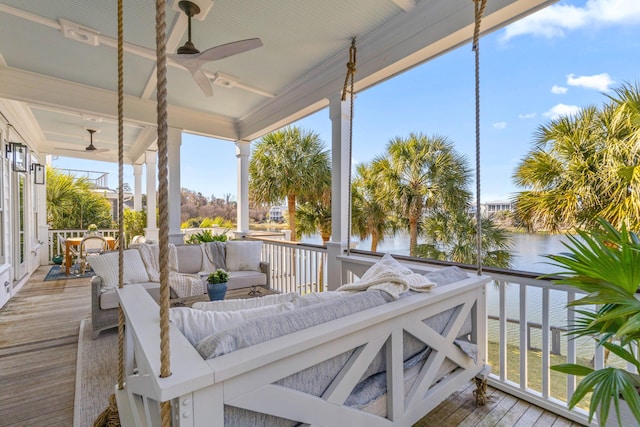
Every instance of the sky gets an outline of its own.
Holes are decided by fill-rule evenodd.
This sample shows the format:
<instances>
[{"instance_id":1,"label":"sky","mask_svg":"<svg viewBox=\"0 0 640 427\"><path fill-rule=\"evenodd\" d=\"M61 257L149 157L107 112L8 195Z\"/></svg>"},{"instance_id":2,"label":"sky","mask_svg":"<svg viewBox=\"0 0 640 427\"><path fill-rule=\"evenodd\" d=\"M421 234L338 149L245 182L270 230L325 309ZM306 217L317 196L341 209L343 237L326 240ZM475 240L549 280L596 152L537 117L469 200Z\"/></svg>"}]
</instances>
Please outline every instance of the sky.
<instances>
[{"instance_id":1,"label":"sky","mask_svg":"<svg viewBox=\"0 0 640 427\"><path fill-rule=\"evenodd\" d=\"M510 199L519 189L512 183L512 174L531 148L536 129L561 115L570 115L589 105L602 106L622 83L640 84L640 0L563 0L509 26L482 37L480 42L481 116L481 202ZM411 132L447 137L475 170L475 125L474 54L468 44L358 94L355 99L353 133L353 165L371 160L384 153L389 140L398 137L407 138ZM237 164L234 142L215 140L185 133L182 140L181 155L181 186L209 197L230 194L237 200ZM52 163L54 167L109 172L109 187L117 187L117 164L59 157ZM331 125L328 108L292 124L319 134L328 150L331 146ZM129 165L124 167L124 181L134 188L133 168Z\"/></svg>"}]
</instances>

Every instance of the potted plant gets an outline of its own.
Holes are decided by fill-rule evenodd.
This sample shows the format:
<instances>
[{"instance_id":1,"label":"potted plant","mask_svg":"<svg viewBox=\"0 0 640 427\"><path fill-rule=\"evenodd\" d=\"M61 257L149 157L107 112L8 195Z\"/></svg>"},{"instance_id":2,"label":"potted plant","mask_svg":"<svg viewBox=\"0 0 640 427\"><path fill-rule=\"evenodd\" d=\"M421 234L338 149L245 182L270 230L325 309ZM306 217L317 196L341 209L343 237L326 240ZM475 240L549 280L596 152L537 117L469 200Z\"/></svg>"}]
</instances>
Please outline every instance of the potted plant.
<instances>
[{"instance_id":1,"label":"potted plant","mask_svg":"<svg viewBox=\"0 0 640 427\"><path fill-rule=\"evenodd\" d=\"M619 232L604 219L598 219L599 226L588 232L578 230L578 237L568 236L570 243L565 245L571 252L558 255L548 255L554 265L563 269L554 275L562 277L554 283L569 285L586 292L585 296L572 302L570 306L578 315L574 325L569 325L571 335L575 337L591 337L601 346L640 371L640 362L637 356L637 346L640 342L640 300L636 297L640 281L640 237L623 226ZM570 410L588 394L592 392L589 410L589 422L597 411L602 426L609 419L609 425L640 425L640 375L625 369L609 366L600 369L574 364L562 364L551 367L553 370L573 375L583 376L569 403ZM611 417L612 403L615 415Z\"/></svg>"},{"instance_id":2,"label":"potted plant","mask_svg":"<svg viewBox=\"0 0 640 427\"><path fill-rule=\"evenodd\" d=\"M98 228L96 224L90 224L87 229L88 233L87 234L91 236L92 235L96 235L97 233Z\"/></svg>"},{"instance_id":3,"label":"potted plant","mask_svg":"<svg viewBox=\"0 0 640 427\"><path fill-rule=\"evenodd\" d=\"M220 300L224 299L226 292L227 288L227 284L229 277L229 273L223 269L217 269L215 272L210 274L207 278L207 292L210 300Z\"/></svg>"}]
</instances>

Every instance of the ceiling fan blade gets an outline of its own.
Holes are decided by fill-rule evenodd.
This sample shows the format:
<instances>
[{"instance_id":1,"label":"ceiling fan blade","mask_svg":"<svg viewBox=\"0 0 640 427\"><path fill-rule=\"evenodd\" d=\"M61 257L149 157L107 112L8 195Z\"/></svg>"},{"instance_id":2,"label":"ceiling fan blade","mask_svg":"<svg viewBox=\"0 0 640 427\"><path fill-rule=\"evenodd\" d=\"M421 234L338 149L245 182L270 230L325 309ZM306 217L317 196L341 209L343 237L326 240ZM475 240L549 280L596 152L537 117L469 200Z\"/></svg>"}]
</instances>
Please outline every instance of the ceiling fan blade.
<instances>
[{"instance_id":1,"label":"ceiling fan blade","mask_svg":"<svg viewBox=\"0 0 640 427\"><path fill-rule=\"evenodd\" d=\"M250 39L242 40L219 45L208 49L198 54L189 55L199 60L210 61L218 60L241 53L263 46L261 39L257 38L252 38Z\"/></svg>"},{"instance_id":2,"label":"ceiling fan blade","mask_svg":"<svg viewBox=\"0 0 640 427\"><path fill-rule=\"evenodd\" d=\"M199 68L191 72L194 79L203 92L207 97L211 97L213 94L211 83L208 78L202 70Z\"/></svg>"}]
</instances>

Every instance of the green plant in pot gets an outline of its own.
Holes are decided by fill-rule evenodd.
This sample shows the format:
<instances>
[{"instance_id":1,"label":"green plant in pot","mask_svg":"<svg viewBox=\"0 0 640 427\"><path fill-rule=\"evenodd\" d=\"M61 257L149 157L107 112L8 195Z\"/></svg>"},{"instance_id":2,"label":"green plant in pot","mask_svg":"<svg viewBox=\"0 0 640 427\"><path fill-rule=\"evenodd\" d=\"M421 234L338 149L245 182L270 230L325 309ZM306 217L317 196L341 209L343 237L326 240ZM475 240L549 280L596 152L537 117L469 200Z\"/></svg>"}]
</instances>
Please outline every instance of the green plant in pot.
<instances>
[{"instance_id":1,"label":"green plant in pot","mask_svg":"<svg viewBox=\"0 0 640 427\"><path fill-rule=\"evenodd\" d=\"M224 299L226 292L227 288L227 284L229 277L229 273L223 269L217 269L215 272L210 274L207 279L207 292L210 300L220 300Z\"/></svg>"},{"instance_id":2,"label":"green plant in pot","mask_svg":"<svg viewBox=\"0 0 640 427\"><path fill-rule=\"evenodd\" d=\"M570 306L577 314L575 323L569 326L572 337L592 337L598 344L640 371L640 364L636 351L640 336L640 300L636 297L640 281L640 239L637 234L630 232L623 226L619 231L604 219L598 219L599 226L589 231L578 231L578 237L568 236L570 243L565 245L570 252L559 255L548 255L554 265L564 270L553 274L562 278L553 282L572 286L585 292L585 296L572 302ZM589 410L589 422L597 410L602 426L608 419L617 421L619 425L635 420L640 425L640 375L621 368L610 366L599 369L568 363L552 366L553 370L582 377L569 403L570 410L588 394L592 392ZM627 404L630 411L631 420L623 421L620 411Z\"/></svg>"}]
</instances>

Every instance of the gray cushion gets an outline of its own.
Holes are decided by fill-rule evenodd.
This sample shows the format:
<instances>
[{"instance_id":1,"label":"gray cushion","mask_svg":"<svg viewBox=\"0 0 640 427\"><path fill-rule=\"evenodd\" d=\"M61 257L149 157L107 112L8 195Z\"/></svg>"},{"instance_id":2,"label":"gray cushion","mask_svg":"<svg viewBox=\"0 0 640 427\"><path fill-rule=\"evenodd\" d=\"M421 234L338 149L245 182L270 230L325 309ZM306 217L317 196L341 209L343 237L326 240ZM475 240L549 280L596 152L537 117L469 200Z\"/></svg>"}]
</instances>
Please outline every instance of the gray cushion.
<instances>
[{"instance_id":1,"label":"gray cushion","mask_svg":"<svg viewBox=\"0 0 640 427\"><path fill-rule=\"evenodd\" d=\"M178 258L178 270L180 273L195 274L202 271L202 250L200 245L176 245L176 250Z\"/></svg>"},{"instance_id":2,"label":"gray cushion","mask_svg":"<svg viewBox=\"0 0 640 427\"><path fill-rule=\"evenodd\" d=\"M255 285L266 285L267 281L267 277L265 273L254 271L229 271L230 276L227 285L228 290L241 288L248 287Z\"/></svg>"},{"instance_id":3,"label":"gray cushion","mask_svg":"<svg viewBox=\"0 0 640 427\"><path fill-rule=\"evenodd\" d=\"M367 291L302 308L292 311L264 317L259 319L246 321L231 329L214 334L202 340L196 348L205 359L217 357L237 350L282 336L336 319L389 302L393 299L386 294L379 291Z\"/></svg>"},{"instance_id":4,"label":"gray cushion","mask_svg":"<svg viewBox=\"0 0 640 427\"><path fill-rule=\"evenodd\" d=\"M100 296L100 309L106 309L117 308L119 303L115 288L113 288L103 292ZM161 285L157 282L147 282L143 283L140 283L154 299L154 300L158 301L160 297L160 291L159 286Z\"/></svg>"}]
</instances>

